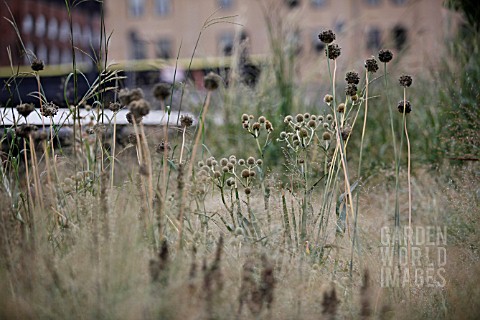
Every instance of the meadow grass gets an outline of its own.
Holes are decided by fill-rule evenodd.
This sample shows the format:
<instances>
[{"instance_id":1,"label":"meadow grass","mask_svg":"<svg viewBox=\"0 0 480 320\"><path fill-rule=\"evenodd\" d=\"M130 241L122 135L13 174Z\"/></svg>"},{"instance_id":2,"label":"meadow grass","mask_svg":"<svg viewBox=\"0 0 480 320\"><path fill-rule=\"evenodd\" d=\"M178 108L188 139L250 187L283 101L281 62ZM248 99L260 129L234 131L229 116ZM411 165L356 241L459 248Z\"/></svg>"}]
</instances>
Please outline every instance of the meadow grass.
<instances>
[{"instance_id":1,"label":"meadow grass","mask_svg":"<svg viewBox=\"0 0 480 320\"><path fill-rule=\"evenodd\" d=\"M376 57L366 59L363 71L348 74L345 85L336 68L342 57L332 30L320 30L319 41L326 43L327 83L304 84L323 88L318 105L302 110L307 103L301 88L295 90L288 71L294 69L295 53L280 51L285 35L267 11L263 11L270 34L274 64L265 65L256 88L243 84L235 67L226 87L218 75L205 76L205 90L194 93L205 98L197 108L199 118L193 119L186 115L162 128L148 128L141 122L152 106L140 88L120 89L117 83L123 78L109 67L106 52L109 37L103 26L97 65L102 66L98 78L83 97L68 101L74 120L73 146L54 146L60 128L51 125L55 108L38 88L41 112L50 123L49 136L32 126L15 124L2 133L0 266L0 318L191 319L282 319L355 318L370 319L478 318L478 267L479 175L477 162L428 165L420 151L418 140L427 138L418 124L425 118L414 88L403 79L393 82L382 52L378 58L383 64L383 81L371 81L379 68ZM419 285L411 280L404 285L382 286L385 265L381 255L382 227L447 226L448 236L444 286L436 282ZM124 147L116 140L116 119L105 121L102 110L128 108L131 135ZM164 104L175 88L161 84L153 91L169 118L171 108L182 110L182 106ZM96 120L86 129L79 126L79 109L89 103ZM395 246L395 265L400 266L400 246L407 248L407 270L412 269L411 244ZM215 124L209 114L222 107L230 109L222 125ZM75 82L82 77L74 62L70 77ZM39 111L22 104L16 109L26 113ZM190 94L190 82L181 86L181 96ZM227 21L210 16L205 25ZM390 103L390 95L402 99L398 105ZM115 101L107 101L105 93L114 92ZM37 79L42 70L32 70ZM12 74L12 85L18 75ZM267 94L272 87L277 93Z\"/></svg>"}]
</instances>

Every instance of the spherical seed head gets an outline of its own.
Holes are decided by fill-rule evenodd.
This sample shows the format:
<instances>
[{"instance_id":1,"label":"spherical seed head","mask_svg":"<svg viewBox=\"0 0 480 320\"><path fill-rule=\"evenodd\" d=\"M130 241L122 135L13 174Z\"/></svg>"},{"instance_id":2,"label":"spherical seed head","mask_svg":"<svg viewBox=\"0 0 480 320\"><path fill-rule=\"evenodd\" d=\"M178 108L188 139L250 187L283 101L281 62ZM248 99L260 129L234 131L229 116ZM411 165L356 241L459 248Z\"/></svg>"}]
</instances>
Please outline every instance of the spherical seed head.
<instances>
[{"instance_id":1,"label":"spherical seed head","mask_svg":"<svg viewBox=\"0 0 480 320\"><path fill-rule=\"evenodd\" d=\"M249 116L246 114L242 114L242 122L248 121L249 120Z\"/></svg>"},{"instance_id":2,"label":"spherical seed head","mask_svg":"<svg viewBox=\"0 0 480 320\"><path fill-rule=\"evenodd\" d=\"M206 76L204 78L204 86L207 90L212 91L216 90L219 86L221 81L221 77L218 75L212 72L211 72Z\"/></svg>"},{"instance_id":3,"label":"spherical seed head","mask_svg":"<svg viewBox=\"0 0 480 320\"><path fill-rule=\"evenodd\" d=\"M206 161L206 165L209 167L213 166L212 165L212 159L211 158L207 158Z\"/></svg>"},{"instance_id":4,"label":"spherical seed head","mask_svg":"<svg viewBox=\"0 0 480 320\"><path fill-rule=\"evenodd\" d=\"M222 172L227 173L229 170L228 166L223 166L222 168Z\"/></svg>"},{"instance_id":5,"label":"spherical seed head","mask_svg":"<svg viewBox=\"0 0 480 320\"><path fill-rule=\"evenodd\" d=\"M193 122L193 118L191 116L187 115L182 115L180 119L181 126L185 128L192 126Z\"/></svg>"},{"instance_id":6,"label":"spherical seed head","mask_svg":"<svg viewBox=\"0 0 480 320\"><path fill-rule=\"evenodd\" d=\"M263 116L261 116L258 118L258 122L262 124L264 124L266 122L266 118Z\"/></svg>"},{"instance_id":7,"label":"spherical seed head","mask_svg":"<svg viewBox=\"0 0 480 320\"><path fill-rule=\"evenodd\" d=\"M220 178L221 177L221 173L219 171L215 171L214 174L214 178Z\"/></svg>"},{"instance_id":8,"label":"spherical seed head","mask_svg":"<svg viewBox=\"0 0 480 320\"><path fill-rule=\"evenodd\" d=\"M226 166L228 162L228 159L224 158L223 157L220 161L221 166Z\"/></svg>"},{"instance_id":9,"label":"spherical seed head","mask_svg":"<svg viewBox=\"0 0 480 320\"><path fill-rule=\"evenodd\" d=\"M387 63L391 61L393 57L393 54L390 50L386 49L381 49L378 54L379 61L383 63Z\"/></svg>"},{"instance_id":10,"label":"spherical seed head","mask_svg":"<svg viewBox=\"0 0 480 320\"><path fill-rule=\"evenodd\" d=\"M358 90L356 85L352 83L348 83L345 89L345 92L347 96L352 96L356 95L357 91Z\"/></svg>"},{"instance_id":11,"label":"spherical seed head","mask_svg":"<svg viewBox=\"0 0 480 320\"><path fill-rule=\"evenodd\" d=\"M166 83L162 82L164 83L159 83L153 87L153 94L155 98L161 101L162 101L168 98L171 94L172 85L168 83Z\"/></svg>"},{"instance_id":12,"label":"spherical seed head","mask_svg":"<svg viewBox=\"0 0 480 320\"><path fill-rule=\"evenodd\" d=\"M136 118L141 118L148 114L150 110L150 104L147 100L143 99L139 99L137 100L132 100L129 104L128 106L130 111L135 117Z\"/></svg>"},{"instance_id":13,"label":"spherical seed head","mask_svg":"<svg viewBox=\"0 0 480 320\"><path fill-rule=\"evenodd\" d=\"M311 119L308 123L308 127L313 128L317 127L316 126L316 121L312 119L312 121Z\"/></svg>"},{"instance_id":14,"label":"spherical seed head","mask_svg":"<svg viewBox=\"0 0 480 320\"><path fill-rule=\"evenodd\" d=\"M124 106L128 105L130 102L130 91L126 88L122 88L118 93L118 98L121 104Z\"/></svg>"},{"instance_id":15,"label":"spherical seed head","mask_svg":"<svg viewBox=\"0 0 480 320\"><path fill-rule=\"evenodd\" d=\"M157 153L161 154L171 149L171 148L170 144L166 143L164 142L166 141L162 141L160 144L156 145L155 149Z\"/></svg>"},{"instance_id":16,"label":"spherical seed head","mask_svg":"<svg viewBox=\"0 0 480 320\"><path fill-rule=\"evenodd\" d=\"M263 160L261 159L257 159L256 162L257 165L261 166L263 164Z\"/></svg>"},{"instance_id":17,"label":"spherical seed head","mask_svg":"<svg viewBox=\"0 0 480 320\"><path fill-rule=\"evenodd\" d=\"M197 164L200 168L204 166L204 162L203 161L199 161Z\"/></svg>"},{"instance_id":18,"label":"spherical seed head","mask_svg":"<svg viewBox=\"0 0 480 320\"><path fill-rule=\"evenodd\" d=\"M16 135L19 137L23 138L27 138L29 135L38 130L38 129L36 126L27 124L23 124L19 126L18 125L15 131Z\"/></svg>"},{"instance_id":19,"label":"spherical seed head","mask_svg":"<svg viewBox=\"0 0 480 320\"><path fill-rule=\"evenodd\" d=\"M248 122L244 122L242 125L244 129L248 129L249 127L249 123Z\"/></svg>"},{"instance_id":20,"label":"spherical seed head","mask_svg":"<svg viewBox=\"0 0 480 320\"><path fill-rule=\"evenodd\" d=\"M337 110L339 113L343 113L345 110L345 105L346 104L342 103L338 105Z\"/></svg>"},{"instance_id":21,"label":"spherical seed head","mask_svg":"<svg viewBox=\"0 0 480 320\"><path fill-rule=\"evenodd\" d=\"M320 115L319 114L318 119L321 123L324 119L324 117Z\"/></svg>"},{"instance_id":22,"label":"spherical seed head","mask_svg":"<svg viewBox=\"0 0 480 320\"><path fill-rule=\"evenodd\" d=\"M379 69L378 64L375 58L373 56L372 58L366 59L365 62L365 68L366 68L368 72L374 73Z\"/></svg>"},{"instance_id":23,"label":"spherical seed head","mask_svg":"<svg viewBox=\"0 0 480 320\"><path fill-rule=\"evenodd\" d=\"M308 137L308 132L306 128L301 128L299 133L302 138L304 138Z\"/></svg>"},{"instance_id":24,"label":"spherical seed head","mask_svg":"<svg viewBox=\"0 0 480 320\"><path fill-rule=\"evenodd\" d=\"M341 131L342 140L347 140L350 135L350 134L352 130L350 126L346 126L342 128Z\"/></svg>"},{"instance_id":25,"label":"spherical seed head","mask_svg":"<svg viewBox=\"0 0 480 320\"><path fill-rule=\"evenodd\" d=\"M333 42L336 38L336 36L332 30L325 30L321 32L320 33L318 36L319 40L324 43L329 44Z\"/></svg>"},{"instance_id":26,"label":"spherical seed head","mask_svg":"<svg viewBox=\"0 0 480 320\"><path fill-rule=\"evenodd\" d=\"M134 88L136 89L132 89L129 93L130 98L130 102L140 100L144 98L144 94L142 89L140 88Z\"/></svg>"},{"instance_id":27,"label":"spherical seed head","mask_svg":"<svg viewBox=\"0 0 480 320\"><path fill-rule=\"evenodd\" d=\"M312 118L310 119L315 121L317 118L317 116L316 115L312 115L311 117Z\"/></svg>"},{"instance_id":28,"label":"spherical seed head","mask_svg":"<svg viewBox=\"0 0 480 320\"><path fill-rule=\"evenodd\" d=\"M289 115L285 117L284 122L285 123L290 123L293 119L294 118L290 115Z\"/></svg>"},{"instance_id":29,"label":"spherical seed head","mask_svg":"<svg viewBox=\"0 0 480 320\"><path fill-rule=\"evenodd\" d=\"M16 109L19 114L26 118L29 114L35 110L35 105L32 103L25 103L17 105Z\"/></svg>"},{"instance_id":30,"label":"spherical seed head","mask_svg":"<svg viewBox=\"0 0 480 320\"><path fill-rule=\"evenodd\" d=\"M54 104L53 102L49 102L44 105L42 110L41 111L42 115L45 117L52 117L56 115L58 111L59 107Z\"/></svg>"},{"instance_id":31,"label":"spherical seed head","mask_svg":"<svg viewBox=\"0 0 480 320\"><path fill-rule=\"evenodd\" d=\"M245 160L243 159L239 159L238 162L238 164L242 166L245 165Z\"/></svg>"},{"instance_id":32,"label":"spherical seed head","mask_svg":"<svg viewBox=\"0 0 480 320\"><path fill-rule=\"evenodd\" d=\"M126 120L131 124L133 124L135 122L137 124L141 123L143 117L139 117L135 116L132 112L130 112L126 114Z\"/></svg>"},{"instance_id":33,"label":"spherical seed head","mask_svg":"<svg viewBox=\"0 0 480 320\"><path fill-rule=\"evenodd\" d=\"M304 118L302 114L297 114L296 119L297 122L303 122Z\"/></svg>"},{"instance_id":34,"label":"spherical seed head","mask_svg":"<svg viewBox=\"0 0 480 320\"><path fill-rule=\"evenodd\" d=\"M121 104L117 102L112 102L108 105L108 109L114 112L116 112L121 109Z\"/></svg>"},{"instance_id":35,"label":"spherical seed head","mask_svg":"<svg viewBox=\"0 0 480 320\"><path fill-rule=\"evenodd\" d=\"M404 113L404 107L405 109L405 113L407 114L411 112L412 111L412 107L410 102L407 99L406 101L402 100L398 102L398 110L400 113Z\"/></svg>"},{"instance_id":36,"label":"spherical seed head","mask_svg":"<svg viewBox=\"0 0 480 320\"><path fill-rule=\"evenodd\" d=\"M245 188L245 193L246 195L250 195L251 193L251 189L248 187Z\"/></svg>"},{"instance_id":37,"label":"spherical seed head","mask_svg":"<svg viewBox=\"0 0 480 320\"><path fill-rule=\"evenodd\" d=\"M410 87L413 81L411 76L409 75L402 75L401 77L400 75L399 81L400 85L404 87Z\"/></svg>"},{"instance_id":38,"label":"spherical seed head","mask_svg":"<svg viewBox=\"0 0 480 320\"><path fill-rule=\"evenodd\" d=\"M352 96L351 97L352 102L353 101L357 101L358 99L358 95L354 95Z\"/></svg>"},{"instance_id":39,"label":"spherical seed head","mask_svg":"<svg viewBox=\"0 0 480 320\"><path fill-rule=\"evenodd\" d=\"M34 71L40 71L44 69L44 62L36 58L34 58L31 63L31 69Z\"/></svg>"},{"instance_id":40,"label":"spherical seed head","mask_svg":"<svg viewBox=\"0 0 480 320\"><path fill-rule=\"evenodd\" d=\"M322 136L322 139L326 141L331 139L331 134L328 132L324 132Z\"/></svg>"},{"instance_id":41,"label":"spherical seed head","mask_svg":"<svg viewBox=\"0 0 480 320\"><path fill-rule=\"evenodd\" d=\"M204 165L201 170L205 172L209 172L210 171L210 167L208 165Z\"/></svg>"},{"instance_id":42,"label":"spherical seed head","mask_svg":"<svg viewBox=\"0 0 480 320\"><path fill-rule=\"evenodd\" d=\"M285 139L287 137L287 133L283 131L280 133L280 138L283 139Z\"/></svg>"},{"instance_id":43,"label":"spherical seed head","mask_svg":"<svg viewBox=\"0 0 480 320\"><path fill-rule=\"evenodd\" d=\"M234 166L235 165L231 162L229 162L228 161L227 166L229 170L233 170Z\"/></svg>"},{"instance_id":44,"label":"spherical seed head","mask_svg":"<svg viewBox=\"0 0 480 320\"><path fill-rule=\"evenodd\" d=\"M353 84L358 85L360 80L359 74L357 72L353 71L350 71L346 73L346 75L345 79L348 84Z\"/></svg>"},{"instance_id":45,"label":"spherical seed head","mask_svg":"<svg viewBox=\"0 0 480 320\"><path fill-rule=\"evenodd\" d=\"M265 124L265 127L266 129L269 133L273 131L273 129L274 131L273 126L271 122L267 120Z\"/></svg>"},{"instance_id":46,"label":"spherical seed head","mask_svg":"<svg viewBox=\"0 0 480 320\"><path fill-rule=\"evenodd\" d=\"M259 131L261 127L260 123L256 122L252 125L252 129L255 131Z\"/></svg>"},{"instance_id":47,"label":"spherical seed head","mask_svg":"<svg viewBox=\"0 0 480 320\"><path fill-rule=\"evenodd\" d=\"M329 59L334 60L338 58L340 56L341 52L341 48L336 44L329 44L325 50L325 52L326 54Z\"/></svg>"},{"instance_id":48,"label":"spherical seed head","mask_svg":"<svg viewBox=\"0 0 480 320\"><path fill-rule=\"evenodd\" d=\"M250 177L255 177L256 173L255 171L250 171Z\"/></svg>"},{"instance_id":49,"label":"spherical seed head","mask_svg":"<svg viewBox=\"0 0 480 320\"><path fill-rule=\"evenodd\" d=\"M323 126L325 129L329 128L329 124L328 123L324 123Z\"/></svg>"},{"instance_id":50,"label":"spherical seed head","mask_svg":"<svg viewBox=\"0 0 480 320\"><path fill-rule=\"evenodd\" d=\"M213 167L214 165L214 167L218 165L218 162L214 159L212 159L211 163Z\"/></svg>"},{"instance_id":51,"label":"spherical seed head","mask_svg":"<svg viewBox=\"0 0 480 320\"><path fill-rule=\"evenodd\" d=\"M328 114L326 118L327 120L328 121L329 121L333 120L333 116L330 114Z\"/></svg>"},{"instance_id":52,"label":"spherical seed head","mask_svg":"<svg viewBox=\"0 0 480 320\"><path fill-rule=\"evenodd\" d=\"M328 104L332 102L333 100L333 96L329 94L326 94L324 97L324 102Z\"/></svg>"},{"instance_id":53,"label":"spherical seed head","mask_svg":"<svg viewBox=\"0 0 480 320\"><path fill-rule=\"evenodd\" d=\"M250 157L247 159L247 163L250 165L254 165L255 163L255 159L254 157Z\"/></svg>"},{"instance_id":54,"label":"spherical seed head","mask_svg":"<svg viewBox=\"0 0 480 320\"><path fill-rule=\"evenodd\" d=\"M231 187L232 186L236 183L235 182L234 178L228 178L226 181L227 186Z\"/></svg>"},{"instance_id":55,"label":"spherical seed head","mask_svg":"<svg viewBox=\"0 0 480 320\"><path fill-rule=\"evenodd\" d=\"M241 176L244 178L248 178L250 175L250 171L248 169L244 169L243 171L242 169Z\"/></svg>"}]
</instances>

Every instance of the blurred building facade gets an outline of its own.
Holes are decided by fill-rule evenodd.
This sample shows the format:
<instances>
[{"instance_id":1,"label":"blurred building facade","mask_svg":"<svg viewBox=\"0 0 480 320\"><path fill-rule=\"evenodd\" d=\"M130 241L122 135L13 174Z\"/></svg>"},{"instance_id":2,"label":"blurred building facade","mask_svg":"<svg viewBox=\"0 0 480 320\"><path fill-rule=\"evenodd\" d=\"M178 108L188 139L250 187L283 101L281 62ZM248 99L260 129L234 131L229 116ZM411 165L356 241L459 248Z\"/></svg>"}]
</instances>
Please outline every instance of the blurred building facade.
<instances>
[{"instance_id":1,"label":"blurred building facade","mask_svg":"<svg viewBox=\"0 0 480 320\"><path fill-rule=\"evenodd\" d=\"M200 30L203 34L197 46L195 56L200 59L218 59L233 54L238 43L248 43L248 53L255 55L266 55L270 49L270 40L265 21L265 15L271 18L275 32L284 32L285 46L293 45L297 47L298 55L308 70L311 62L318 61L319 56L324 54L324 46L318 40L318 33L325 28L333 29L337 36L337 42L342 48L342 61L348 65L354 65L365 58L375 54L383 47L390 49L413 69L435 63L441 54L444 42L450 31L451 13L442 6L443 0L239 0L105 0L107 32L114 31L110 44L109 59L117 61L156 59L175 60L178 53L181 58L189 59L195 47ZM235 16L211 25L206 29L201 30L205 22L213 14L213 18Z\"/></svg>"},{"instance_id":2,"label":"blurred building facade","mask_svg":"<svg viewBox=\"0 0 480 320\"><path fill-rule=\"evenodd\" d=\"M87 62L91 60L87 55L92 53L93 48L99 48L100 40L100 15L101 3L93 1L81 2L79 1L71 1L72 29L70 29L70 20L64 0L8 0L0 2L0 28L2 32L0 39L0 66L10 66L10 59L6 48L10 48L13 65L30 64L31 58L36 57L49 65L67 64L72 62L72 52L70 35L73 34L74 44L78 49L76 56L78 62ZM18 35L14 27L5 17L16 24L19 33Z\"/></svg>"}]
</instances>

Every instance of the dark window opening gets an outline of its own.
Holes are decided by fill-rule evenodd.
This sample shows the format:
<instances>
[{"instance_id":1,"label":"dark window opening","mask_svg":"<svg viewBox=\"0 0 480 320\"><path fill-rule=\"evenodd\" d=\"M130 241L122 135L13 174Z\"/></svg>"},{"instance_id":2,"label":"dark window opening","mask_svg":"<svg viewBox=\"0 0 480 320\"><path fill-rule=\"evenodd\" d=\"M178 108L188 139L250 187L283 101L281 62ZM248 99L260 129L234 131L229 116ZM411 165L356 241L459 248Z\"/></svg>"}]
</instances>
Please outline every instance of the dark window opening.
<instances>
[{"instance_id":1,"label":"dark window opening","mask_svg":"<svg viewBox=\"0 0 480 320\"><path fill-rule=\"evenodd\" d=\"M168 59L172 58L172 41L169 39L160 39L157 44L157 57L163 59Z\"/></svg>"},{"instance_id":2,"label":"dark window opening","mask_svg":"<svg viewBox=\"0 0 480 320\"><path fill-rule=\"evenodd\" d=\"M392 33L393 38L396 50L400 51L400 50L404 49L407 41L407 29L401 26L397 26L393 28Z\"/></svg>"},{"instance_id":3,"label":"dark window opening","mask_svg":"<svg viewBox=\"0 0 480 320\"><path fill-rule=\"evenodd\" d=\"M299 6L300 4L300 0L285 0L285 2L288 7L293 9L294 8Z\"/></svg>"},{"instance_id":4,"label":"dark window opening","mask_svg":"<svg viewBox=\"0 0 480 320\"><path fill-rule=\"evenodd\" d=\"M232 8L233 4L233 0L218 0L218 4L220 8L224 9L224 10Z\"/></svg>"},{"instance_id":5,"label":"dark window opening","mask_svg":"<svg viewBox=\"0 0 480 320\"><path fill-rule=\"evenodd\" d=\"M130 32L129 38L132 52L130 57L136 60L145 59L146 57L146 50L144 40L140 39L136 32Z\"/></svg>"},{"instance_id":6,"label":"dark window opening","mask_svg":"<svg viewBox=\"0 0 480 320\"><path fill-rule=\"evenodd\" d=\"M367 48L370 50L379 50L381 46L381 31L377 28L373 28L369 30L367 34Z\"/></svg>"}]
</instances>

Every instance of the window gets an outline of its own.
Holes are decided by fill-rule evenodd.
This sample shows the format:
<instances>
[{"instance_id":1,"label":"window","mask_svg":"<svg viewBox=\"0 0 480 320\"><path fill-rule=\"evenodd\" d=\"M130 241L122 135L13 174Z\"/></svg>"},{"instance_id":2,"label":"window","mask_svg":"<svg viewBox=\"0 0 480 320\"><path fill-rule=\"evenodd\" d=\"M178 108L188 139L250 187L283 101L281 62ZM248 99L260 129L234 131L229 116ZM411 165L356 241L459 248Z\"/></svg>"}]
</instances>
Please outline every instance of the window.
<instances>
[{"instance_id":1,"label":"window","mask_svg":"<svg viewBox=\"0 0 480 320\"><path fill-rule=\"evenodd\" d=\"M27 14L24 18L22 22L22 27L23 33L27 34L32 32L34 27L34 22L32 16L29 14Z\"/></svg>"},{"instance_id":2,"label":"window","mask_svg":"<svg viewBox=\"0 0 480 320\"><path fill-rule=\"evenodd\" d=\"M156 54L158 58L164 59L168 59L172 58L172 42L170 39L166 38L161 38L157 43Z\"/></svg>"},{"instance_id":3,"label":"window","mask_svg":"<svg viewBox=\"0 0 480 320\"><path fill-rule=\"evenodd\" d=\"M292 9L299 6L300 4L300 0L285 0L285 4L290 8Z\"/></svg>"},{"instance_id":4,"label":"window","mask_svg":"<svg viewBox=\"0 0 480 320\"><path fill-rule=\"evenodd\" d=\"M57 38L59 29L58 22L54 17L52 17L49 22L48 25L48 38L52 40L56 39Z\"/></svg>"},{"instance_id":5,"label":"window","mask_svg":"<svg viewBox=\"0 0 480 320\"><path fill-rule=\"evenodd\" d=\"M60 53L57 47L54 46L50 48L49 55L49 64L58 64L60 61Z\"/></svg>"},{"instance_id":6,"label":"window","mask_svg":"<svg viewBox=\"0 0 480 320\"><path fill-rule=\"evenodd\" d=\"M407 29L402 26L398 25L393 28L392 32L392 36L394 41L395 47L398 51L402 50L405 46L407 41Z\"/></svg>"},{"instance_id":7,"label":"window","mask_svg":"<svg viewBox=\"0 0 480 320\"><path fill-rule=\"evenodd\" d=\"M68 64L72 62L72 53L71 49L67 48L65 48L62 50L61 59L62 60L60 60L62 64Z\"/></svg>"},{"instance_id":8,"label":"window","mask_svg":"<svg viewBox=\"0 0 480 320\"><path fill-rule=\"evenodd\" d=\"M129 0L129 12L131 16L135 17L139 17L143 15L144 14L145 0Z\"/></svg>"},{"instance_id":9,"label":"window","mask_svg":"<svg viewBox=\"0 0 480 320\"><path fill-rule=\"evenodd\" d=\"M218 6L223 9L229 9L233 7L233 0L218 0Z\"/></svg>"},{"instance_id":10,"label":"window","mask_svg":"<svg viewBox=\"0 0 480 320\"><path fill-rule=\"evenodd\" d=\"M74 23L72 27L73 31L73 39L75 40L75 44L79 44L78 43L81 39L82 34L81 32L81 28L79 24L78 23Z\"/></svg>"},{"instance_id":11,"label":"window","mask_svg":"<svg viewBox=\"0 0 480 320\"><path fill-rule=\"evenodd\" d=\"M368 5L373 6L377 6L379 5L381 0L365 0Z\"/></svg>"},{"instance_id":12,"label":"window","mask_svg":"<svg viewBox=\"0 0 480 320\"><path fill-rule=\"evenodd\" d=\"M37 18L35 25L35 32L36 36L41 37L42 37L45 35L46 29L46 20L44 15L39 15Z\"/></svg>"},{"instance_id":13,"label":"window","mask_svg":"<svg viewBox=\"0 0 480 320\"><path fill-rule=\"evenodd\" d=\"M131 48L131 58L137 60L146 58L146 50L144 41L138 36L136 32L132 31L129 36L130 40Z\"/></svg>"},{"instance_id":14,"label":"window","mask_svg":"<svg viewBox=\"0 0 480 320\"><path fill-rule=\"evenodd\" d=\"M228 56L232 55L234 50L234 34L231 32L225 32L220 35L218 43L219 43L219 47L220 51L223 55Z\"/></svg>"},{"instance_id":15,"label":"window","mask_svg":"<svg viewBox=\"0 0 480 320\"><path fill-rule=\"evenodd\" d=\"M70 33L69 24L67 20L64 20L61 25L59 35L60 40L65 42L65 41L69 40Z\"/></svg>"},{"instance_id":16,"label":"window","mask_svg":"<svg viewBox=\"0 0 480 320\"><path fill-rule=\"evenodd\" d=\"M322 7L326 5L327 0L311 0L311 5L316 8Z\"/></svg>"},{"instance_id":17,"label":"window","mask_svg":"<svg viewBox=\"0 0 480 320\"><path fill-rule=\"evenodd\" d=\"M381 46L381 32L378 28L374 27L367 31L367 42L366 40L367 45L367 49L372 50L379 50Z\"/></svg>"},{"instance_id":18,"label":"window","mask_svg":"<svg viewBox=\"0 0 480 320\"><path fill-rule=\"evenodd\" d=\"M399 6L402 5L406 4L407 0L392 0L392 1L394 4Z\"/></svg>"},{"instance_id":19,"label":"window","mask_svg":"<svg viewBox=\"0 0 480 320\"><path fill-rule=\"evenodd\" d=\"M84 46L89 46L92 36L92 31L89 25L85 25L83 28L82 37L82 42ZM99 44L94 44L97 45Z\"/></svg>"},{"instance_id":20,"label":"window","mask_svg":"<svg viewBox=\"0 0 480 320\"><path fill-rule=\"evenodd\" d=\"M171 11L171 0L155 0L155 8L157 15L164 16L168 15Z\"/></svg>"}]
</instances>

